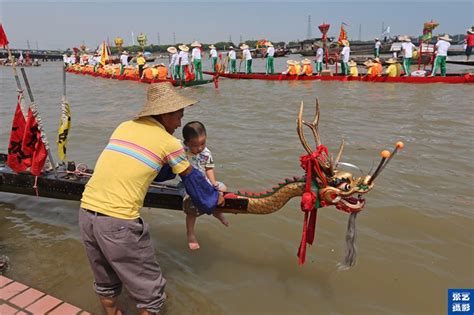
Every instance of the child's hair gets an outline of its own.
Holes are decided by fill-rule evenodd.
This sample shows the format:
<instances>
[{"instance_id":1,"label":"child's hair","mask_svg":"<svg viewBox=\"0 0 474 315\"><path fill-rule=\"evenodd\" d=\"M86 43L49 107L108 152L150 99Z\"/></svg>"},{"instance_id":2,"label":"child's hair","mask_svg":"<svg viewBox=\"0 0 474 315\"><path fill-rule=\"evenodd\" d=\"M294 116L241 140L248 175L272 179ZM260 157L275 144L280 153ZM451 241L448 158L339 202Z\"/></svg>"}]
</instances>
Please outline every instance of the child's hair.
<instances>
[{"instance_id":1,"label":"child's hair","mask_svg":"<svg viewBox=\"0 0 474 315\"><path fill-rule=\"evenodd\" d=\"M193 121L189 122L184 126L182 131L183 137L185 141L189 141L194 138L201 136L206 136L206 131L205 127L201 122L197 121Z\"/></svg>"}]
</instances>

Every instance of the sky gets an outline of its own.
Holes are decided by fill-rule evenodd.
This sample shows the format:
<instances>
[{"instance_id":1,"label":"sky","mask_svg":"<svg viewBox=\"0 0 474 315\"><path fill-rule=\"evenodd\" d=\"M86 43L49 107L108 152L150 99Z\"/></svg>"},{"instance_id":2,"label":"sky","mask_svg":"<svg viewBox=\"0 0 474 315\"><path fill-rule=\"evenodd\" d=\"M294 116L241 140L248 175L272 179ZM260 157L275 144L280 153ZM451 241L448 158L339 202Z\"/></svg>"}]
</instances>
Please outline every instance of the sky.
<instances>
[{"instance_id":1,"label":"sky","mask_svg":"<svg viewBox=\"0 0 474 315\"><path fill-rule=\"evenodd\" d=\"M370 40L381 36L382 26L390 26L391 35L407 34L415 37L421 34L424 21L434 20L440 24L434 34L465 34L466 29L474 25L474 0L432 1L425 0L331 1L272 1L268 0L252 1L231 1L221 0L217 2L189 1L132 1L118 1L104 0L88 1L0 0L0 21L3 25L12 48L26 48L29 42L31 49L63 49L80 46L83 42L88 47L95 48L103 40L109 38L111 43L116 36L123 37L125 46L132 44L132 31L136 42L136 37L140 32L147 35L149 44L159 44L189 43L195 40L205 43L231 40L237 45L241 39L246 40L268 39L275 42L282 41L286 42L306 39L308 34L308 17L311 16L310 31L312 37L321 37L317 26L323 22L331 24L329 36L338 36L341 23L346 23L349 39L359 39L359 27L362 40Z\"/></svg>"}]
</instances>

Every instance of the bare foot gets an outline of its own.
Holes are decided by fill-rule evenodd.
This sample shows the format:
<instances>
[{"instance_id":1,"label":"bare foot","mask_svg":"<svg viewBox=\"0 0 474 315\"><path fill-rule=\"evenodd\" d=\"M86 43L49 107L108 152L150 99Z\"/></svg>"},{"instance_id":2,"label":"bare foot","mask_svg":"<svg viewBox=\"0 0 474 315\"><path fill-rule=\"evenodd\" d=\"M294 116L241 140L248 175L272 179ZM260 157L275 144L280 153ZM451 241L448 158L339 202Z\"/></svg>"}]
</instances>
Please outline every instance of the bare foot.
<instances>
[{"instance_id":1,"label":"bare foot","mask_svg":"<svg viewBox=\"0 0 474 315\"><path fill-rule=\"evenodd\" d=\"M222 212L215 212L213 215L224 225L227 227L229 226L229 223Z\"/></svg>"},{"instance_id":2,"label":"bare foot","mask_svg":"<svg viewBox=\"0 0 474 315\"><path fill-rule=\"evenodd\" d=\"M201 247L200 246L195 235L188 235L188 246L190 250L197 250Z\"/></svg>"}]
</instances>

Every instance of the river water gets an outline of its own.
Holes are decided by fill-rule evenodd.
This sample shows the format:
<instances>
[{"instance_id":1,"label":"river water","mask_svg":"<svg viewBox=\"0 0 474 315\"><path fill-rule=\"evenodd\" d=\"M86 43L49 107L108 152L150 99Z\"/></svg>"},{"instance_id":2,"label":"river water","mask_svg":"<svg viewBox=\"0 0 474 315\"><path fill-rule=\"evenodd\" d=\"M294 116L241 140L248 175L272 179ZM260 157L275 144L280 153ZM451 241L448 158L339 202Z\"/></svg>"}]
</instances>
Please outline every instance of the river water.
<instances>
[{"instance_id":1,"label":"river water","mask_svg":"<svg viewBox=\"0 0 474 315\"><path fill-rule=\"evenodd\" d=\"M197 231L202 249L192 252L187 249L184 215L177 211L144 208L141 213L150 226L158 260L168 281L165 314L446 314L448 288L474 288L474 246L473 149L474 89L472 85L429 84L381 84L358 82L271 82L221 79L218 91L211 85L182 89L181 93L201 100L198 104L186 110L183 122L200 119L208 128L208 145L215 157L217 178L226 183L230 190L264 191L285 178L300 175L299 156L304 153L296 132L296 117L301 100L306 104L305 117L312 118L315 98L319 98L321 106L320 132L323 143L335 154L342 138L347 143L342 160L359 166L366 172L377 162L380 150L391 148L398 139L405 143L405 149L393 159L377 181L375 189L368 195L366 208L358 217L358 263L353 269L341 272L336 269L344 254L344 239L348 215L331 207L320 210L315 244L308 248L306 265L298 266L296 254L301 235L303 215L299 208L299 198L291 201L280 211L266 216L228 215L230 227L226 228L210 216L198 219ZM0 193L0 253L8 256L12 264L7 276L78 306L95 314L101 314L101 308L92 289L92 275L79 237L77 215L79 203ZM68 98L72 111L72 125L68 148L69 158L92 167L115 127L138 112L144 102L147 84L67 74ZM45 63L40 67L26 69L50 140L54 143L59 118L62 87L61 63ZM1 82L0 107L0 152L6 152L16 100L16 86L10 68L0 68ZM125 296L119 302L133 314L133 302ZM279 58L275 68L282 70L285 59ZM255 60L255 70L263 69L263 61Z\"/></svg>"}]
</instances>

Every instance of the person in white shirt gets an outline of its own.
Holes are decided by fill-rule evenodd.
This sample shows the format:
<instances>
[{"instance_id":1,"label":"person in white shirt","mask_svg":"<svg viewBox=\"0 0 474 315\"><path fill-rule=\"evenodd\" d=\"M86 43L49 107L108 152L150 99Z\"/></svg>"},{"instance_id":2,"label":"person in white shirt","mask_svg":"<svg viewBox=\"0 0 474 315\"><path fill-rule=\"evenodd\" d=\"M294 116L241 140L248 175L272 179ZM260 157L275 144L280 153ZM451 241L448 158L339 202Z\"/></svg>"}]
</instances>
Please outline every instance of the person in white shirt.
<instances>
[{"instance_id":1,"label":"person in white shirt","mask_svg":"<svg viewBox=\"0 0 474 315\"><path fill-rule=\"evenodd\" d=\"M316 60L315 58L316 64L315 69L317 74L321 74L323 66L323 59L324 53L323 49L320 44L315 44L316 49L317 47L316 56Z\"/></svg>"},{"instance_id":2,"label":"person in white shirt","mask_svg":"<svg viewBox=\"0 0 474 315\"><path fill-rule=\"evenodd\" d=\"M446 61L448 50L451 44L450 43L452 39L449 37L450 36L446 34L443 36L438 37L438 40L435 46L436 54L436 59L435 57L433 68L430 76L435 76L438 68L442 69L441 70L441 76L446 76Z\"/></svg>"},{"instance_id":3,"label":"person in white shirt","mask_svg":"<svg viewBox=\"0 0 474 315\"><path fill-rule=\"evenodd\" d=\"M228 53L229 63L230 61L229 73L235 73L237 72L236 65L236 53L233 46L231 46L229 47L230 51Z\"/></svg>"},{"instance_id":4,"label":"person in white shirt","mask_svg":"<svg viewBox=\"0 0 474 315\"><path fill-rule=\"evenodd\" d=\"M374 53L374 57L377 58L380 56L380 49L382 45L382 44L378 38L375 38Z\"/></svg>"},{"instance_id":5,"label":"person in white shirt","mask_svg":"<svg viewBox=\"0 0 474 315\"><path fill-rule=\"evenodd\" d=\"M210 52L209 56L211 60L212 64L212 71L215 72L216 72L216 67L218 56L216 49L217 48L213 45L210 45L209 48L210 48Z\"/></svg>"},{"instance_id":6,"label":"person in white shirt","mask_svg":"<svg viewBox=\"0 0 474 315\"><path fill-rule=\"evenodd\" d=\"M408 36L404 36L403 39L404 41L402 45L403 65L403 70L404 68L405 75L410 76L411 71L410 70L411 62L413 54L413 49L417 47L411 42L411 38Z\"/></svg>"},{"instance_id":7,"label":"person in white shirt","mask_svg":"<svg viewBox=\"0 0 474 315\"><path fill-rule=\"evenodd\" d=\"M126 67L129 65L128 62L129 53L125 50L124 50L121 55L120 58L121 67L120 71L120 75L122 75Z\"/></svg>"},{"instance_id":8,"label":"person in white shirt","mask_svg":"<svg viewBox=\"0 0 474 315\"><path fill-rule=\"evenodd\" d=\"M341 42L344 47L343 48L341 52L342 59L341 62L341 74L345 75L349 75L349 67L348 63L350 58L350 52L349 41L345 40L342 40Z\"/></svg>"},{"instance_id":9,"label":"person in white shirt","mask_svg":"<svg viewBox=\"0 0 474 315\"><path fill-rule=\"evenodd\" d=\"M240 49L242 49L242 61L244 58L246 62L245 67L246 65L245 72L247 74L251 74L252 72L252 57L249 48L249 46L245 44L244 44L240 46Z\"/></svg>"},{"instance_id":10,"label":"person in white shirt","mask_svg":"<svg viewBox=\"0 0 474 315\"><path fill-rule=\"evenodd\" d=\"M183 44L178 46L179 50L180 50L178 56L179 74L179 78L182 80L186 80L189 76L189 58L188 53L190 48Z\"/></svg>"},{"instance_id":11,"label":"person in white shirt","mask_svg":"<svg viewBox=\"0 0 474 315\"><path fill-rule=\"evenodd\" d=\"M266 43L267 48L268 46L266 53L266 74L273 74L274 72L274 56L275 50L272 43L269 41L267 42Z\"/></svg>"},{"instance_id":12,"label":"person in white shirt","mask_svg":"<svg viewBox=\"0 0 474 315\"><path fill-rule=\"evenodd\" d=\"M176 48L171 46L167 48L167 50L169 54L169 71L171 75L172 78L176 80L178 77L179 65L177 65L178 57L178 53Z\"/></svg>"},{"instance_id":13,"label":"person in white shirt","mask_svg":"<svg viewBox=\"0 0 474 315\"><path fill-rule=\"evenodd\" d=\"M199 42L195 41L191 44L191 47L193 47L191 54L191 62L193 63L194 67L195 76L195 80L203 80L202 65L202 54L201 49L202 45Z\"/></svg>"}]
</instances>

